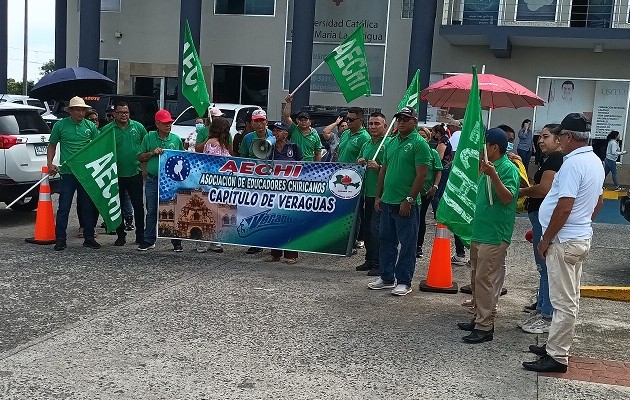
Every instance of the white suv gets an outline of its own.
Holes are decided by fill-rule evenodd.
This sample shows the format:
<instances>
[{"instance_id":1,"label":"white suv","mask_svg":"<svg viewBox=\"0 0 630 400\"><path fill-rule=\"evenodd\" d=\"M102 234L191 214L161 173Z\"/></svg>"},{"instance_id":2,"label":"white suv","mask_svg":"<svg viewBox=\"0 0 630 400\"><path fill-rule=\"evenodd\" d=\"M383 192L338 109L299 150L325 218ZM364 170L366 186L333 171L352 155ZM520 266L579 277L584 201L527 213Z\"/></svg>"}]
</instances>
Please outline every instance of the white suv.
<instances>
[{"instance_id":1,"label":"white suv","mask_svg":"<svg viewBox=\"0 0 630 400\"><path fill-rule=\"evenodd\" d=\"M49 128L40 115L41 108L26 105L3 102L0 106L0 202L10 203L35 183L41 179L41 168L47 164L47 149L50 132ZM38 200L38 188L35 188L24 198L11 207L17 211L31 211L37 208ZM58 183L58 179L50 179L51 189L55 192Z\"/></svg>"},{"instance_id":2,"label":"white suv","mask_svg":"<svg viewBox=\"0 0 630 400\"><path fill-rule=\"evenodd\" d=\"M232 138L237 134L236 124L239 119L244 122L247 113L261 108L260 106L252 105L246 105L226 103L217 103L208 108L208 112L213 107L217 107L224 113L230 124L230 134ZM183 140L187 139L191 132L195 131L195 122L197 115L194 108L190 106L178 116L172 126L171 132L177 135Z\"/></svg>"},{"instance_id":3,"label":"white suv","mask_svg":"<svg viewBox=\"0 0 630 400\"><path fill-rule=\"evenodd\" d=\"M50 128L59 120L52 112L48 102L33 98L24 95L20 95L0 94L0 103L8 102L9 103L28 105L40 108L39 112L43 119L48 124Z\"/></svg>"}]
</instances>

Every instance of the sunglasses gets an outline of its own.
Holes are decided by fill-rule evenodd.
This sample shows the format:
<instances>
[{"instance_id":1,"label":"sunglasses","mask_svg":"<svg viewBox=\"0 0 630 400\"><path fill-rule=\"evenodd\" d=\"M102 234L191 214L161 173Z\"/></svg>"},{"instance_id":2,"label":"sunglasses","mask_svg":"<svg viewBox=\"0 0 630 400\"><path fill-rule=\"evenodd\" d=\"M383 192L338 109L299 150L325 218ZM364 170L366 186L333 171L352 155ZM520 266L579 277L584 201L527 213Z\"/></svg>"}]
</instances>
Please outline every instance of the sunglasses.
<instances>
[{"instance_id":1,"label":"sunglasses","mask_svg":"<svg viewBox=\"0 0 630 400\"><path fill-rule=\"evenodd\" d=\"M89 118L87 119L93 122L97 122L98 120L98 118Z\"/></svg>"},{"instance_id":2,"label":"sunglasses","mask_svg":"<svg viewBox=\"0 0 630 400\"><path fill-rule=\"evenodd\" d=\"M359 118L356 118L346 117L345 120L346 121L351 123L357 120L359 120Z\"/></svg>"}]
</instances>

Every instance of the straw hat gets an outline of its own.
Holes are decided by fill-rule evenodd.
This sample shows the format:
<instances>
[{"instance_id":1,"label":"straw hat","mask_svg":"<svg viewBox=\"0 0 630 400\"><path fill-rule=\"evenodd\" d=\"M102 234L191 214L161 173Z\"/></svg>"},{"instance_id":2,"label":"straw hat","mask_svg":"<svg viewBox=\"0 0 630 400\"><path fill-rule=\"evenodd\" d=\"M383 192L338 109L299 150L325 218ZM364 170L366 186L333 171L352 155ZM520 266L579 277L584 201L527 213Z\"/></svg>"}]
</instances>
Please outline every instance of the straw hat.
<instances>
[{"instance_id":1,"label":"straw hat","mask_svg":"<svg viewBox=\"0 0 630 400\"><path fill-rule=\"evenodd\" d=\"M70 100L68 105L69 106L65 107L66 112L69 108L84 108L88 109L92 107L91 106L87 105L83 99L83 98L76 96L71 99Z\"/></svg>"}]
</instances>

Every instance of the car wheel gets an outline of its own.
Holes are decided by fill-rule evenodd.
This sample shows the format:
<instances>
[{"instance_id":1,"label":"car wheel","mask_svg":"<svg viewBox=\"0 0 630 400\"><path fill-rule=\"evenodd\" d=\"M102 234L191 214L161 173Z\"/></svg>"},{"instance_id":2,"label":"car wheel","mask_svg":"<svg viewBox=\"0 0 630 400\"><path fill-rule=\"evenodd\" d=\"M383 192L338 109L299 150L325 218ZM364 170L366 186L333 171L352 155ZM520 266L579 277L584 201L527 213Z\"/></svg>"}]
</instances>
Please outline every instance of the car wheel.
<instances>
[{"instance_id":1,"label":"car wheel","mask_svg":"<svg viewBox=\"0 0 630 400\"><path fill-rule=\"evenodd\" d=\"M12 210L23 212L27 212L35 210L37 208L39 199L37 195L31 197L27 196L23 198L10 207Z\"/></svg>"}]
</instances>

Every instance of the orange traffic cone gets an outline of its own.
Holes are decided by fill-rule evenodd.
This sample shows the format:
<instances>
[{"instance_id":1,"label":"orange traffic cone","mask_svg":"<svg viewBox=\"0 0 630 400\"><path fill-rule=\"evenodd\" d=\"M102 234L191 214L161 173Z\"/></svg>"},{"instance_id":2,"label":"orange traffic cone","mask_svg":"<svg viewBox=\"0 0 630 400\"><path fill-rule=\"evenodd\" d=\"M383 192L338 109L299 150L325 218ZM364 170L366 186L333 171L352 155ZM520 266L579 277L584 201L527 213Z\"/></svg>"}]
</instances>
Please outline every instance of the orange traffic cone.
<instances>
[{"instance_id":1,"label":"orange traffic cone","mask_svg":"<svg viewBox=\"0 0 630 400\"><path fill-rule=\"evenodd\" d=\"M448 230L443 224L436 223L436 232L427 276L427 280L420 281L419 290L427 292L436 292L454 294L458 292L458 285L452 281L451 256L450 236Z\"/></svg>"},{"instance_id":2,"label":"orange traffic cone","mask_svg":"<svg viewBox=\"0 0 630 400\"><path fill-rule=\"evenodd\" d=\"M47 166L42 166L42 178L47 177L39 186L39 198L34 233L34 237L25 239L25 242L37 244L54 244L56 239L54 217L50 186L48 176L48 170Z\"/></svg>"}]
</instances>

